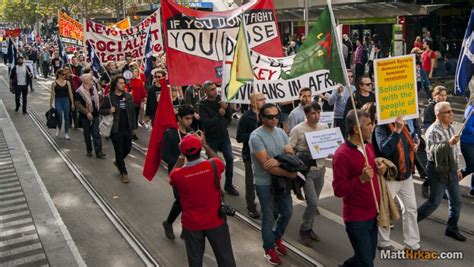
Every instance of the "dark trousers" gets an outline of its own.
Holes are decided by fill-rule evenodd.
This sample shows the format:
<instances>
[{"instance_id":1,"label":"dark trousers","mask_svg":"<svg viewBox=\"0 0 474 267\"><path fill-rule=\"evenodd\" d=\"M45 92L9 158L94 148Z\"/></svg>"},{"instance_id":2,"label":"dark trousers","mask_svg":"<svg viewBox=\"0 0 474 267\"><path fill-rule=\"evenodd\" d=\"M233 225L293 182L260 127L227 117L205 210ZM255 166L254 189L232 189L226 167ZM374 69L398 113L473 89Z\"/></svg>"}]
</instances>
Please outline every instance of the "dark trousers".
<instances>
[{"instance_id":1,"label":"dark trousers","mask_svg":"<svg viewBox=\"0 0 474 267\"><path fill-rule=\"evenodd\" d=\"M80 128L79 125L78 112L75 108L74 111L69 112L71 113L70 118L71 118L70 120L70 124L74 124L73 125L75 129Z\"/></svg>"},{"instance_id":2,"label":"dark trousers","mask_svg":"<svg viewBox=\"0 0 474 267\"><path fill-rule=\"evenodd\" d=\"M110 138L112 141L115 153L115 160L119 169L121 174L127 174L127 171L124 159L125 159L130 152L131 151L132 143L132 132L130 131L120 131L116 133L112 133Z\"/></svg>"},{"instance_id":3,"label":"dark trousers","mask_svg":"<svg viewBox=\"0 0 474 267\"><path fill-rule=\"evenodd\" d=\"M256 211L255 194L255 190L254 181L253 177L252 164L250 160L244 160L245 174L245 196L246 200L247 210L252 211Z\"/></svg>"},{"instance_id":4,"label":"dark trousers","mask_svg":"<svg viewBox=\"0 0 474 267\"><path fill-rule=\"evenodd\" d=\"M18 111L20 107L21 104L23 112L24 113L28 112L27 111L27 104L28 86L26 85L19 85L15 87L15 97L16 111ZM20 101L20 96L22 99L21 103Z\"/></svg>"},{"instance_id":5,"label":"dark trousers","mask_svg":"<svg viewBox=\"0 0 474 267\"><path fill-rule=\"evenodd\" d=\"M335 127L339 127L341 131L343 138L346 139L347 137L347 133L344 120L343 118L334 118Z\"/></svg>"},{"instance_id":6,"label":"dark trousers","mask_svg":"<svg viewBox=\"0 0 474 267\"><path fill-rule=\"evenodd\" d=\"M133 106L135 107L135 128L138 128L138 120L140 113L141 106L140 105L136 106L138 105Z\"/></svg>"},{"instance_id":7,"label":"dark trousers","mask_svg":"<svg viewBox=\"0 0 474 267\"><path fill-rule=\"evenodd\" d=\"M214 150L217 154L218 151L222 152L225 160L225 173L226 177L224 190L225 189L230 189L233 185L233 157L232 146L230 141L230 137L227 137L223 138L219 138L222 140L206 140L210 148Z\"/></svg>"},{"instance_id":8,"label":"dark trousers","mask_svg":"<svg viewBox=\"0 0 474 267\"><path fill-rule=\"evenodd\" d=\"M94 149L97 156L102 150L101 137L99 131L99 118L98 116L93 118L92 122L90 121L86 118L81 118L81 122L83 129L84 138L86 145L87 153L92 152L92 148L91 137L92 136L94 143Z\"/></svg>"},{"instance_id":9,"label":"dark trousers","mask_svg":"<svg viewBox=\"0 0 474 267\"><path fill-rule=\"evenodd\" d=\"M354 256L348 259L344 262L343 266L347 267L351 266L358 267L370 267L375 265L373 263L376 253L377 240L378 230L375 218L370 220L357 222L346 222L346 231L350 240L352 246L354 250Z\"/></svg>"},{"instance_id":10,"label":"dark trousers","mask_svg":"<svg viewBox=\"0 0 474 267\"><path fill-rule=\"evenodd\" d=\"M231 243L229 229L227 223L225 223L216 228L198 231L194 231L183 229L189 267L195 267L202 266L203 258L205 247L205 239L207 238L213 250L218 266L227 267L231 267L236 266Z\"/></svg>"},{"instance_id":11,"label":"dark trousers","mask_svg":"<svg viewBox=\"0 0 474 267\"><path fill-rule=\"evenodd\" d=\"M461 142L461 151L466 163L466 167L462 171L462 173L463 177L467 176L472 173L471 180L471 185L470 189L474 191L474 144L470 144L463 142Z\"/></svg>"},{"instance_id":12,"label":"dark trousers","mask_svg":"<svg viewBox=\"0 0 474 267\"><path fill-rule=\"evenodd\" d=\"M49 64L46 62L42 62L42 70L44 78L47 78L49 74Z\"/></svg>"},{"instance_id":13,"label":"dark trousers","mask_svg":"<svg viewBox=\"0 0 474 267\"><path fill-rule=\"evenodd\" d=\"M174 187L172 187L173 191L173 194L175 199L172 205L171 209L167 218L167 222L171 224L175 221L182 211L182 209L179 200L179 194L176 188Z\"/></svg>"}]
</instances>

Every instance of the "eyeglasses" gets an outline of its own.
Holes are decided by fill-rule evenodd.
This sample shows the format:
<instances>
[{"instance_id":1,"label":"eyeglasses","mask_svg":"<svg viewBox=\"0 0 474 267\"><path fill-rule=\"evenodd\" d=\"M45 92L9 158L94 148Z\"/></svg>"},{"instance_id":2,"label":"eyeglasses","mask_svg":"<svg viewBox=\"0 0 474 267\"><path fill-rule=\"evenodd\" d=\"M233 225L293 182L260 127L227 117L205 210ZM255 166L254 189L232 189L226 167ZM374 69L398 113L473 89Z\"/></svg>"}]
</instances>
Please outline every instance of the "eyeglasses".
<instances>
[{"instance_id":1,"label":"eyeglasses","mask_svg":"<svg viewBox=\"0 0 474 267\"><path fill-rule=\"evenodd\" d=\"M438 114L445 114L454 113L453 110L449 110L441 112Z\"/></svg>"},{"instance_id":2,"label":"eyeglasses","mask_svg":"<svg viewBox=\"0 0 474 267\"><path fill-rule=\"evenodd\" d=\"M154 78L161 79L163 77L161 76L154 76Z\"/></svg>"},{"instance_id":3,"label":"eyeglasses","mask_svg":"<svg viewBox=\"0 0 474 267\"><path fill-rule=\"evenodd\" d=\"M362 85L367 86L372 86L372 83L362 83Z\"/></svg>"},{"instance_id":4,"label":"eyeglasses","mask_svg":"<svg viewBox=\"0 0 474 267\"><path fill-rule=\"evenodd\" d=\"M280 116L280 114L272 115L274 114L270 114L266 115L263 115L263 117L269 120L277 119L278 120Z\"/></svg>"}]
</instances>

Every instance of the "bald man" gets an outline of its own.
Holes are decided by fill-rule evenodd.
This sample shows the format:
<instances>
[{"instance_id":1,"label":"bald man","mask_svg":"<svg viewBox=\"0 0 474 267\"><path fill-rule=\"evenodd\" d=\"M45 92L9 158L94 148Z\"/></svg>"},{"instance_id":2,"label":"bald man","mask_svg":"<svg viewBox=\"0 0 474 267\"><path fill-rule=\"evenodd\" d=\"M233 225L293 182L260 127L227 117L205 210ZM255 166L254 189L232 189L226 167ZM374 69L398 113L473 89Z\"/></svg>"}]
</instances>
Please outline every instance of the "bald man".
<instances>
[{"instance_id":1,"label":"bald man","mask_svg":"<svg viewBox=\"0 0 474 267\"><path fill-rule=\"evenodd\" d=\"M250 151L248 143L249 142L250 134L257 128L259 124L257 118L257 114L259 109L265 104L266 100L265 96L261 93L256 92L250 96L251 108L242 115L239 121L236 138L238 143L243 143L242 156L245 168L245 181L246 189L245 194L248 213L251 218L258 218L259 214L256 208L255 197L255 191L253 179L252 165L250 157Z\"/></svg>"}]
</instances>

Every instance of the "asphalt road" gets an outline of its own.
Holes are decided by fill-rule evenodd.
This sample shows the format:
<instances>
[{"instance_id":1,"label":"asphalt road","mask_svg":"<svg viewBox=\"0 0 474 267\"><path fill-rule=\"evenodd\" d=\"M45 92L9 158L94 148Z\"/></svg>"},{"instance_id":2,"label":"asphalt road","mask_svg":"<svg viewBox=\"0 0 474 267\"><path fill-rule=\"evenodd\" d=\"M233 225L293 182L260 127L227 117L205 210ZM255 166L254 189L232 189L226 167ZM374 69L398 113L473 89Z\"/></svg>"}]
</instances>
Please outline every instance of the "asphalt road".
<instances>
[{"instance_id":1,"label":"asphalt road","mask_svg":"<svg viewBox=\"0 0 474 267\"><path fill-rule=\"evenodd\" d=\"M55 138L57 142L80 169L94 187L106 200L162 266L186 266L186 260L184 242L178 238L172 241L167 239L164 235L161 223L166 217L173 200L166 170L162 167L153 182L148 182L141 174L145 154L134 148L126 160L131 180L130 184L122 184L112 164L113 158L113 148L110 141L103 140L104 152L108 155L106 160L87 158L81 130L70 129L71 140ZM42 178L75 242L86 263L91 266L139 266L143 264L119 233L108 220L40 133L29 117L14 111L14 100L4 82L0 81L0 94ZM332 164L328 159L324 187L320 198L319 213L315 220L314 230L322 239L311 248L305 247L299 243L298 230L305 207L305 202L293 198L294 212L285 236L285 240L324 266L335 266L341 263L352 254L352 248L346 234L341 215L341 200L333 196L332 183ZM375 262L377 266L454 266L472 266L474 246L474 198L466 197L470 178L466 178L462 183L463 206L459 225L463 230L469 241L462 243L443 236L448 212L446 199L433 215L433 219L427 219L419 224L422 249L432 251L463 251L463 260L414 261L410 260L381 260L379 252ZM261 240L259 232L237 218L229 218L229 222L234 253L239 266L268 266L264 258ZM244 168L240 156L241 145L234 140L237 122L235 120L229 128L231 134L235 160L234 167L234 181L242 194L237 197L226 196L226 201L245 215L244 182ZM38 79L34 84L36 91L29 95L29 109L45 122L44 114L49 106L49 88L51 80ZM395 246L401 248L403 244L402 225L399 219L392 231L392 239ZM308 266L309 264L294 254L284 257L284 266ZM139 131L140 140L136 141L136 146L146 149L149 135L143 127ZM204 266L215 266L215 260L211 249L208 245L204 261ZM424 202L420 190L421 182L415 174L418 207ZM174 225L175 233L178 237L182 227L177 221ZM6 79L6 68L2 66L0 70L1 76ZM260 220L252 220L259 225Z\"/></svg>"}]
</instances>

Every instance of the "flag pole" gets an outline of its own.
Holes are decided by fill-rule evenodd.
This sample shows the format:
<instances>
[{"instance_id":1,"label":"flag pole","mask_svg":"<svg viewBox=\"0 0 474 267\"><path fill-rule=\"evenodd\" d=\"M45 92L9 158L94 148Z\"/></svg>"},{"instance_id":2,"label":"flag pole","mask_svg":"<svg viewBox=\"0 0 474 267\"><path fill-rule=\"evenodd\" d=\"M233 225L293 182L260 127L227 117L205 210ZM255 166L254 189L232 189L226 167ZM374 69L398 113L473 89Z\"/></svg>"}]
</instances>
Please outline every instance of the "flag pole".
<instances>
[{"instance_id":1,"label":"flag pole","mask_svg":"<svg viewBox=\"0 0 474 267\"><path fill-rule=\"evenodd\" d=\"M344 79L346 84L346 87L350 88L350 82L348 78L347 69L344 67L345 63L342 56L342 47L339 38L335 37L336 44L341 66L343 70ZM355 112L356 123L359 133L360 140L362 145L361 145L366 164L366 166L370 166L368 160L366 149L363 138L360 123L360 121L358 117L357 112ZM328 5L331 18L331 22L333 30L336 34L338 34L335 23L335 19L333 13L331 0L327 0ZM374 185L371 178L370 183L371 189L373 196L377 212L379 214L379 207L376 196ZM356 107L353 92L349 88L351 100L354 111L356 111Z\"/></svg>"}]
</instances>

